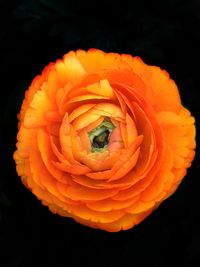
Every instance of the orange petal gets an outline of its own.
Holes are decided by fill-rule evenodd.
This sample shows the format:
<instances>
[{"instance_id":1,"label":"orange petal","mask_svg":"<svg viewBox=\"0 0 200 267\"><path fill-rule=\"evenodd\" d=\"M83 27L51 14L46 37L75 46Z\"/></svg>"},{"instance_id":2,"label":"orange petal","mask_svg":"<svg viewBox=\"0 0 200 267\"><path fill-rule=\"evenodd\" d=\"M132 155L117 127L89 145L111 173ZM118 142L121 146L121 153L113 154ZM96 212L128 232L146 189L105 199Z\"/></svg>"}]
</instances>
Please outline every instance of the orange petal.
<instances>
[{"instance_id":1,"label":"orange petal","mask_svg":"<svg viewBox=\"0 0 200 267\"><path fill-rule=\"evenodd\" d=\"M23 158L25 158L29 156L32 149L32 146L34 146L36 141L37 135L36 130L34 129L26 129L22 124L17 135L17 138L18 142L16 146L17 146L19 156Z\"/></svg>"},{"instance_id":2,"label":"orange petal","mask_svg":"<svg viewBox=\"0 0 200 267\"><path fill-rule=\"evenodd\" d=\"M115 221L121 218L124 214L124 212L119 210L115 210L108 212L101 212L95 211L90 209L84 205L73 205L75 206L71 206L71 211L75 216L75 220L79 221L86 220L89 224L93 222L98 223L110 223Z\"/></svg>"},{"instance_id":3,"label":"orange petal","mask_svg":"<svg viewBox=\"0 0 200 267\"><path fill-rule=\"evenodd\" d=\"M92 131L93 130L99 126L103 121L105 118L106 117L102 116L95 121L91 123L87 126L86 126L85 130L88 132Z\"/></svg>"},{"instance_id":4,"label":"orange petal","mask_svg":"<svg viewBox=\"0 0 200 267\"><path fill-rule=\"evenodd\" d=\"M147 87L148 88L141 77L135 73L129 70L124 70L124 69L122 70L106 70L101 72L101 75L107 79L110 83L113 89L115 89L115 84L123 84L123 86L130 86L136 90L136 91L142 95L145 95L147 91Z\"/></svg>"},{"instance_id":5,"label":"orange petal","mask_svg":"<svg viewBox=\"0 0 200 267\"><path fill-rule=\"evenodd\" d=\"M89 203L85 204L91 209L97 211L105 212L114 210L118 210L123 209L129 206L134 204L138 199L139 198L138 196L136 197L128 200L122 201L116 201L109 198L110 199L106 199Z\"/></svg>"},{"instance_id":6,"label":"orange petal","mask_svg":"<svg viewBox=\"0 0 200 267\"><path fill-rule=\"evenodd\" d=\"M109 99L109 98L104 96L92 94L84 94L86 95L82 95L69 99L71 100L68 100L67 104L68 104L76 102L80 102L85 100L100 99Z\"/></svg>"},{"instance_id":7,"label":"orange petal","mask_svg":"<svg viewBox=\"0 0 200 267\"><path fill-rule=\"evenodd\" d=\"M77 108L70 114L69 115L69 121L70 123L75 119L89 110L96 105L94 104L85 104L87 105L82 105Z\"/></svg>"},{"instance_id":8,"label":"orange petal","mask_svg":"<svg viewBox=\"0 0 200 267\"><path fill-rule=\"evenodd\" d=\"M45 115L45 117L48 121L53 122L61 122L62 120L62 116L56 111L47 111Z\"/></svg>"},{"instance_id":9,"label":"orange petal","mask_svg":"<svg viewBox=\"0 0 200 267\"><path fill-rule=\"evenodd\" d=\"M90 170L87 166L81 165L66 165L68 164L53 161L52 162L59 170L72 174L79 175L83 175L89 172Z\"/></svg>"},{"instance_id":10,"label":"orange petal","mask_svg":"<svg viewBox=\"0 0 200 267\"><path fill-rule=\"evenodd\" d=\"M88 134L88 132L85 128L83 129L80 131L79 131L78 135L80 139L80 141L85 150L89 153L90 150L91 152L91 144Z\"/></svg>"},{"instance_id":11,"label":"orange petal","mask_svg":"<svg viewBox=\"0 0 200 267\"><path fill-rule=\"evenodd\" d=\"M126 127L127 131L128 145L129 145L133 142L137 135L138 135L136 126L133 120L127 112L126 115Z\"/></svg>"},{"instance_id":12,"label":"orange petal","mask_svg":"<svg viewBox=\"0 0 200 267\"><path fill-rule=\"evenodd\" d=\"M29 108L27 110L25 114L24 121L24 126L28 128L34 128L42 126L45 126L47 123L46 117L45 116L46 112L53 111L55 110L55 107L48 98L44 91L38 91L34 96Z\"/></svg>"},{"instance_id":13,"label":"orange petal","mask_svg":"<svg viewBox=\"0 0 200 267\"><path fill-rule=\"evenodd\" d=\"M66 80L76 80L86 74L86 72L84 68L80 62L76 57L72 57L65 55L63 61L57 61L55 67L57 72L60 79L65 83L68 81Z\"/></svg>"},{"instance_id":14,"label":"orange petal","mask_svg":"<svg viewBox=\"0 0 200 267\"><path fill-rule=\"evenodd\" d=\"M100 114L98 115L106 116L113 119L123 121L125 120L125 117L123 113L119 107L111 103L99 103L98 105L97 103L93 109L95 112L95 114Z\"/></svg>"},{"instance_id":15,"label":"orange petal","mask_svg":"<svg viewBox=\"0 0 200 267\"><path fill-rule=\"evenodd\" d=\"M187 117L183 116L183 117L176 114L172 112L165 111L158 113L158 119L164 132L166 142L168 143L171 148L173 152L174 158L174 166L177 168L182 168L182 167L186 168L186 162L191 150L195 148L195 134L194 119L188 113ZM193 157L188 161L191 162L193 158Z\"/></svg>"},{"instance_id":16,"label":"orange petal","mask_svg":"<svg viewBox=\"0 0 200 267\"><path fill-rule=\"evenodd\" d=\"M157 196L162 193L163 190L169 186L168 178L169 179L171 180L171 171L173 164L173 154L171 150L167 145L165 148L164 160L160 169L155 176L151 184L142 192L141 196L141 200L147 202L145 201L150 201L156 199Z\"/></svg>"},{"instance_id":17,"label":"orange petal","mask_svg":"<svg viewBox=\"0 0 200 267\"><path fill-rule=\"evenodd\" d=\"M78 131L79 131L84 128L88 126L89 124L94 123L101 118L101 115L97 114L94 113L93 109L81 115L72 122L72 124L75 130Z\"/></svg>"},{"instance_id":18,"label":"orange petal","mask_svg":"<svg viewBox=\"0 0 200 267\"><path fill-rule=\"evenodd\" d=\"M49 137L47 133L42 129L41 128L38 132L37 139L38 148L40 152L41 156L42 159L47 169L53 177L59 181L61 181L64 183L68 183L71 179L69 175L70 174L64 173L62 172L58 169L52 164L52 160L57 160L57 159L54 153L53 153Z\"/></svg>"},{"instance_id":19,"label":"orange petal","mask_svg":"<svg viewBox=\"0 0 200 267\"><path fill-rule=\"evenodd\" d=\"M81 184L76 184L75 182L71 181L71 185L67 185L59 183L57 183L58 190L65 196L74 200L87 201L95 201L104 199L112 196L116 194L119 191L116 189L100 189L102 190L90 188L83 186L79 185Z\"/></svg>"},{"instance_id":20,"label":"orange petal","mask_svg":"<svg viewBox=\"0 0 200 267\"><path fill-rule=\"evenodd\" d=\"M91 84L87 86L87 90L92 93L96 93L95 94L107 97L111 99L115 97L114 96L113 90L109 83L107 79L103 79L105 80L100 80L99 83L97 83Z\"/></svg>"},{"instance_id":21,"label":"orange petal","mask_svg":"<svg viewBox=\"0 0 200 267\"><path fill-rule=\"evenodd\" d=\"M117 126L117 127L113 129L109 137L108 150L111 154L112 153L116 151L118 151L124 147L123 138L122 140L121 132L119 128L119 126ZM116 121L114 124L116 125Z\"/></svg>"},{"instance_id":22,"label":"orange petal","mask_svg":"<svg viewBox=\"0 0 200 267\"><path fill-rule=\"evenodd\" d=\"M99 72L100 70L111 69L130 69L130 67L127 63L122 61L120 55L116 53L104 53L104 52L97 49L91 49L85 53L81 52L77 52L77 56L79 60L88 74Z\"/></svg>"},{"instance_id":23,"label":"orange petal","mask_svg":"<svg viewBox=\"0 0 200 267\"><path fill-rule=\"evenodd\" d=\"M83 155L81 158L81 162L82 162L86 165L94 172L96 172L108 170L114 165L117 160L119 160L121 153L120 151L116 151L112 153L110 153L107 151L103 152L88 153L87 155Z\"/></svg>"},{"instance_id":24,"label":"orange petal","mask_svg":"<svg viewBox=\"0 0 200 267\"><path fill-rule=\"evenodd\" d=\"M152 157L152 154L155 149L155 139L154 130L148 118L145 114L143 110L135 103L131 103L134 108L135 115L137 120L136 123L138 134L143 134L144 136L143 142L141 146L141 152L140 159L138 163L136 168L137 168L139 172L143 171L148 166L150 161Z\"/></svg>"},{"instance_id":25,"label":"orange petal","mask_svg":"<svg viewBox=\"0 0 200 267\"><path fill-rule=\"evenodd\" d=\"M134 154L133 154L129 159L128 161L128 157L124 157L123 162L123 164L119 170L118 168L118 172L117 170L114 175L112 175L110 179L107 181L109 182L117 180L121 178L125 175L132 169L133 169L137 162L140 151L140 148L138 148Z\"/></svg>"},{"instance_id":26,"label":"orange petal","mask_svg":"<svg viewBox=\"0 0 200 267\"><path fill-rule=\"evenodd\" d=\"M52 123L53 122L49 123L48 123L46 127L46 131L50 134L48 135L52 135L56 137L60 136L59 135L60 125L60 123L54 123L56 122Z\"/></svg>"},{"instance_id":27,"label":"orange petal","mask_svg":"<svg viewBox=\"0 0 200 267\"><path fill-rule=\"evenodd\" d=\"M138 152L136 152L137 148L138 148L142 141L143 136L138 136L133 143L129 149L124 151L124 155L122 155L121 159L116 162L113 166L111 170L109 170L101 172L93 172L86 174L87 176L91 178L100 180L103 179L110 179L111 182L112 180L112 176L116 178L113 180L118 179L122 176L121 175L120 173L116 174L116 177L114 176L117 171L123 166L125 162L127 162L130 157L135 153L138 155ZM134 164L134 161L133 162Z\"/></svg>"},{"instance_id":28,"label":"orange petal","mask_svg":"<svg viewBox=\"0 0 200 267\"><path fill-rule=\"evenodd\" d=\"M132 214L136 214L147 211L147 210L152 209L155 204L155 202L153 201L145 202L139 201L130 206L126 208L125 207L125 211Z\"/></svg>"},{"instance_id":29,"label":"orange petal","mask_svg":"<svg viewBox=\"0 0 200 267\"><path fill-rule=\"evenodd\" d=\"M152 212L152 209L138 214L125 214L120 218L110 223L92 223L94 222L84 220L79 218L77 219L76 220L85 225L95 228L99 228L105 230L109 232L117 232L121 230L125 230L129 229L143 220Z\"/></svg>"},{"instance_id":30,"label":"orange petal","mask_svg":"<svg viewBox=\"0 0 200 267\"><path fill-rule=\"evenodd\" d=\"M81 115L73 121L72 126L77 130L79 130L100 119L100 117L104 116L105 117L106 116L113 119L122 121L126 118L125 117L120 108L117 106L113 104L109 103L101 103L97 104L92 108L88 111Z\"/></svg>"},{"instance_id":31,"label":"orange petal","mask_svg":"<svg viewBox=\"0 0 200 267\"><path fill-rule=\"evenodd\" d=\"M67 159L70 161L73 161L72 147L70 135L70 125L69 123L68 114L66 113L63 119L62 123L60 127L60 132L59 134L60 138L60 142L62 153L65 157Z\"/></svg>"},{"instance_id":32,"label":"orange petal","mask_svg":"<svg viewBox=\"0 0 200 267\"><path fill-rule=\"evenodd\" d=\"M136 57L132 58L125 55L121 56L125 62L126 61L131 67L134 73L135 73L142 78L148 88L149 88L144 95L153 106L156 111L164 110L177 112L180 110L181 106L180 98L179 94L178 89L174 81L170 78L168 73L158 67L153 66L149 66L143 62L140 58Z\"/></svg>"}]
</instances>

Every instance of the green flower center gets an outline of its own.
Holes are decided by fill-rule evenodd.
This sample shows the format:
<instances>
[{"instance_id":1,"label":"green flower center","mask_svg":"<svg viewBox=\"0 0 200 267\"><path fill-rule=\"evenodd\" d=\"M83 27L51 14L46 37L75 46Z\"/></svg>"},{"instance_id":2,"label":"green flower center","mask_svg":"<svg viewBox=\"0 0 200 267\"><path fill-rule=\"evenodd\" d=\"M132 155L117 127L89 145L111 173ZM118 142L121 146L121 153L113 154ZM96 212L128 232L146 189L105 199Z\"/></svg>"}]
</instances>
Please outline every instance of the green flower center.
<instances>
[{"instance_id":1,"label":"green flower center","mask_svg":"<svg viewBox=\"0 0 200 267\"><path fill-rule=\"evenodd\" d=\"M94 152L103 152L107 150L108 148L109 138L112 131L115 127L113 123L107 118L98 126L98 127L89 132L88 133L89 138L91 143L91 151Z\"/></svg>"}]
</instances>

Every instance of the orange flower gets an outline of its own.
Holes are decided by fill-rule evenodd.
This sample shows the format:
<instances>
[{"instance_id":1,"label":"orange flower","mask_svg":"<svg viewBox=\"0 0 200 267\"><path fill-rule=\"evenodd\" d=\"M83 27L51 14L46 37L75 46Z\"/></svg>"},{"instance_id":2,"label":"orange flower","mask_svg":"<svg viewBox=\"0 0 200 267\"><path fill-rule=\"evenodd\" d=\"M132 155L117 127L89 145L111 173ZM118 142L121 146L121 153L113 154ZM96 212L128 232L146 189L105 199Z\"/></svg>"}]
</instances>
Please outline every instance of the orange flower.
<instances>
[{"instance_id":1,"label":"orange flower","mask_svg":"<svg viewBox=\"0 0 200 267\"><path fill-rule=\"evenodd\" d=\"M140 58L114 53L107 53L91 48L88 52L80 50L66 54L63 59L48 65L41 74L34 79L26 94L19 116L19 127L17 149L14 155L17 171L23 182L51 211L62 216L71 217L82 224L112 232L129 229L140 222L152 212L160 203L174 192L183 178L194 157L195 139L194 119L188 110L181 105L179 93L175 82L169 77L168 73L155 66L148 66Z\"/></svg>"}]
</instances>

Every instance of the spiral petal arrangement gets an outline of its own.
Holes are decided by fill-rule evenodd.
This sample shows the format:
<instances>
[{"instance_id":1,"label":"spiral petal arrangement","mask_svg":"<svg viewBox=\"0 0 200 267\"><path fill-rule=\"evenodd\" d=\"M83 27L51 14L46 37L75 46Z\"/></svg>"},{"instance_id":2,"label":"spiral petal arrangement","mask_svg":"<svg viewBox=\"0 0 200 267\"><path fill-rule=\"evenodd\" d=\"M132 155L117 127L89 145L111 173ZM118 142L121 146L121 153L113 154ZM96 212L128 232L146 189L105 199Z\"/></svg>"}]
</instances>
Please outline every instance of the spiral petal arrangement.
<instances>
[{"instance_id":1,"label":"spiral petal arrangement","mask_svg":"<svg viewBox=\"0 0 200 267\"><path fill-rule=\"evenodd\" d=\"M17 137L17 149L14 154L18 174L27 188L41 200L43 204L48 206L51 211L62 216L71 217L82 224L112 232L129 229L140 222L152 212L159 204L174 192L183 178L194 157L195 139L195 132L194 119L188 110L182 106L178 90L175 83L169 76L167 72L158 67L146 65L139 57L114 53L108 53L95 49L85 51L81 50L68 52L62 59L50 64L43 70L42 74L36 77L27 91L19 116L19 131Z\"/></svg>"}]
</instances>

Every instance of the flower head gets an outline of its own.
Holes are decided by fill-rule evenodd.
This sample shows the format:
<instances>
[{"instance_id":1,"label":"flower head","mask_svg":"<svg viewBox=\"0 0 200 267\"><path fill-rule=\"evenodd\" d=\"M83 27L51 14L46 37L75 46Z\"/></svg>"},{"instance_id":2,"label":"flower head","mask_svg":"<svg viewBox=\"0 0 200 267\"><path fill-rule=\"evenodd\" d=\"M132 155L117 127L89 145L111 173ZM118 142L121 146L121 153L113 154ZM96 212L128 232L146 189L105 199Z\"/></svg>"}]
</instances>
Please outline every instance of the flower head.
<instances>
[{"instance_id":1,"label":"flower head","mask_svg":"<svg viewBox=\"0 0 200 267\"><path fill-rule=\"evenodd\" d=\"M183 178L194 157L195 139L195 133L194 120L189 111L182 106L178 90L174 81L169 77L168 73L155 66L148 66L140 58L114 53L105 53L99 50L92 49L88 51L79 50L75 52L71 51L55 63L50 63L41 74L34 79L26 94L19 116L19 127L17 149L14 155L18 173L25 185L53 212L62 216L71 217L85 225L110 231L116 231L128 229L137 224L150 214L160 203L174 192Z\"/></svg>"}]
</instances>

